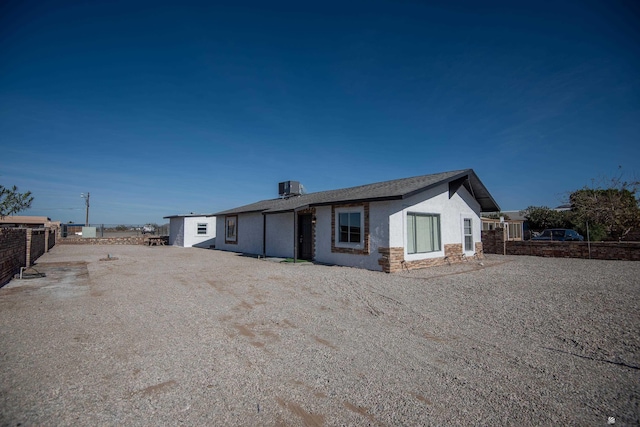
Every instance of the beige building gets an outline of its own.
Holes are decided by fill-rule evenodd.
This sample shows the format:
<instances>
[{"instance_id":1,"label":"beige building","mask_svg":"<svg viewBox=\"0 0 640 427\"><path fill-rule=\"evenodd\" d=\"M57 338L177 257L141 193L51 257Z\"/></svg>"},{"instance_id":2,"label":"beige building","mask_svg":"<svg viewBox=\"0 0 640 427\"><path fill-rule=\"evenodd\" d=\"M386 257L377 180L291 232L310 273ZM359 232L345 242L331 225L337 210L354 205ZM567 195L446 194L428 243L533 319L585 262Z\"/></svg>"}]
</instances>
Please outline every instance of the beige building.
<instances>
[{"instance_id":1,"label":"beige building","mask_svg":"<svg viewBox=\"0 0 640 427\"><path fill-rule=\"evenodd\" d=\"M58 231L60 229L61 223L60 221L51 221L51 219L47 217L41 216L6 216L0 219L0 227L15 227L38 228L48 228L53 229Z\"/></svg>"}]
</instances>

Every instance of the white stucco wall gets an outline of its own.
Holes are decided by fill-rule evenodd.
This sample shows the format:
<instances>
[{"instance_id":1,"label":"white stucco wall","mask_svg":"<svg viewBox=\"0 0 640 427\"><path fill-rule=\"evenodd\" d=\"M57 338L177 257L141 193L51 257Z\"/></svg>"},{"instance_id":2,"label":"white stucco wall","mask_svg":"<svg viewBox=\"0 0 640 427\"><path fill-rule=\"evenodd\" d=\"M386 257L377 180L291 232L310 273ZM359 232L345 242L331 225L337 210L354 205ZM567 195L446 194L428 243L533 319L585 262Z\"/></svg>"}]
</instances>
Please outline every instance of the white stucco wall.
<instances>
[{"instance_id":1,"label":"white stucco wall","mask_svg":"<svg viewBox=\"0 0 640 427\"><path fill-rule=\"evenodd\" d=\"M191 247L193 246L206 248L215 245L216 229L216 217L211 217L200 216L196 217L180 217L170 218L169 244L174 246ZM197 235L197 227L199 223L207 223L207 235Z\"/></svg>"},{"instance_id":2,"label":"white stucco wall","mask_svg":"<svg viewBox=\"0 0 640 427\"><path fill-rule=\"evenodd\" d=\"M266 215L267 228L266 239L266 256L286 258L294 257L294 212L274 214Z\"/></svg>"},{"instance_id":3,"label":"white stucco wall","mask_svg":"<svg viewBox=\"0 0 640 427\"><path fill-rule=\"evenodd\" d=\"M331 252L331 217L332 211L330 206L320 207L316 208L316 261L324 263L363 268L371 270L381 270L381 266L377 263L380 256L378 252L378 247L388 247L389 235L389 230L387 220L393 207L393 202L371 202L369 210L370 254L364 255L337 253Z\"/></svg>"},{"instance_id":4,"label":"white stucco wall","mask_svg":"<svg viewBox=\"0 0 640 427\"><path fill-rule=\"evenodd\" d=\"M403 200L370 203L370 255L331 253L331 207L319 207L316 211L316 261L325 263L364 268L378 271L382 269L378 262L380 256L378 247L405 247L405 259L409 261L422 259L444 257L444 244L459 243L464 244L464 235L463 218L471 218L474 243L481 240L480 206L463 186L450 200L448 183L443 185ZM431 213L440 215L441 227L441 251L410 255L406 253L406 212ZM473 250L466 253L470 255L474 254Z\"/></svg>"},{"instance_id":5,"label":"white stucco wall","mask_svg":"<svg viewBox=\"0 0 640 427\"><path fill-rule=\"evenodd\" d=\"M215 245L216 239L216 217L206 217L202 216L200 217L188 217L184 218L184 246L189 247L193 246L207 248ZM198 235L197 232L198 224L202 223L207 224L207 234L203 235Z\"/></svg>"},{"instance_id":6,"label":"white stucco wall","mask_svg":"<svg viewBox=\"0 0 640 427\"><path fill-rule=\"evenodd\" d=\"M262 254L263 250L263 215L260 213L246 213L237 215L237 244L225 243L225 216L217 217L216 226L216 249L219 249L250 254Z\"/></svg>"},{"instance_id":7,"label":"white stucco wall","mask_svg":"<svg viewBox=\"0 0 640 427\"><path fill-rule=\"evenodd\" d=\"M464 244L464 237L463 218L472 218L472 227L474 242L479 242L481 238L480 207L476 200L462 187L449 200L448 184L443 184L435 188L398 202L395 212L390 216L390 247L405 247L405 260L410 261L432 258L444 257L444 244L460 243ZM406 254L406 218L407 212L439 214L441 223L441 251L419 254ZM466 253L473 254L474 250Z\"/></svg>"}]
</instances>

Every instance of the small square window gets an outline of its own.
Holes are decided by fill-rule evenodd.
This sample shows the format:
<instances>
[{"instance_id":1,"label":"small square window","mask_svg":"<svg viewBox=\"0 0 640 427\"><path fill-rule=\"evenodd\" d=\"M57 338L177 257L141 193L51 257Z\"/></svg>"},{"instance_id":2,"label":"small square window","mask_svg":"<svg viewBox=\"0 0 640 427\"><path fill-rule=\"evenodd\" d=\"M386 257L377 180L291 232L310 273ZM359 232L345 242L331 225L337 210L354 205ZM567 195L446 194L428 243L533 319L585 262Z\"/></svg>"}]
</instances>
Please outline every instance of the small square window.
<instances>
[{"instance_id":1,"label":"small square window","mask_svg":"<svg viewBox=\"0 0 640 427\"><path fill-rule=\"evenodd\" d=\"M208 224L206 223L197 223L197 234L200 235L206 235L207 233Z\"/></svg>"}]
</instances>

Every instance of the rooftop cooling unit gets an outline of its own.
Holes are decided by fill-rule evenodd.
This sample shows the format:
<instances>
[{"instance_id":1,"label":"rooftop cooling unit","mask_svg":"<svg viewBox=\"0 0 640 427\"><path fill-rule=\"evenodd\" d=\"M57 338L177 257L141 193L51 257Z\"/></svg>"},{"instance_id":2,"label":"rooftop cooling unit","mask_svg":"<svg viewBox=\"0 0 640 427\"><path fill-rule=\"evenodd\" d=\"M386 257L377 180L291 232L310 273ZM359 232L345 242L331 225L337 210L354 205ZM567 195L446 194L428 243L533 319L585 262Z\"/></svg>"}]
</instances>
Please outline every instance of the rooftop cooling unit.
<instances>
[{"instance_id":1,"label":"rooftop cooling unit","mask_svg":"<svg viewBox=\"0 0 640 427\"><path fill-rule=\"evenodd\" d=\"M297 181L287 181L279 183L279 196L286 198L294 196L298 196L302 194L302 185Z\"/></svg>"}]
</instances>

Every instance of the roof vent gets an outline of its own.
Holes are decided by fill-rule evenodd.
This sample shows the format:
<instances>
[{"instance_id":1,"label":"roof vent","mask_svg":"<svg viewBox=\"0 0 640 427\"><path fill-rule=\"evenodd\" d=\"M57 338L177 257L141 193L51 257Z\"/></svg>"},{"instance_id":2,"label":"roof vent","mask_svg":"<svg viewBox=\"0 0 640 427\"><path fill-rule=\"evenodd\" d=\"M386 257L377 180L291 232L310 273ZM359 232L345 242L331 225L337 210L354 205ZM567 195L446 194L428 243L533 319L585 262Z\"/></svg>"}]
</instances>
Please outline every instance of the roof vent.
<instances>
[{"instance_id":1,"label":"roof vent","mask_svg":"<svg viewBox=\"0 0 640 427\"><path fill-rule=\"evenodd\" d=\"M287 198L304 194L304 189L300 182L296 181L287 181L283 182L280 182L278 186L279 192L280 197Z\"/></svg>"}]
</instances>

